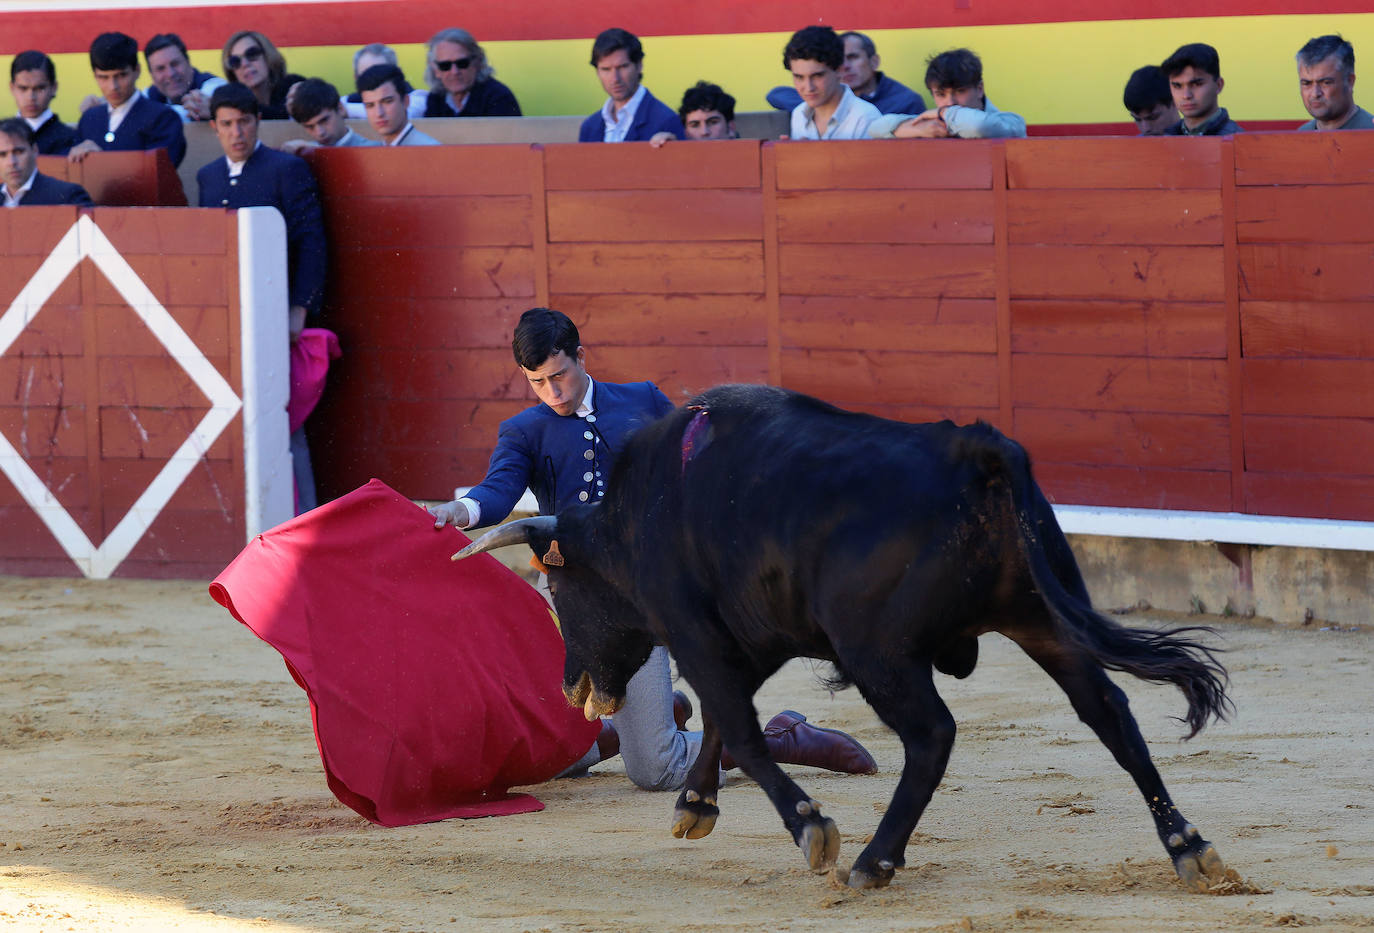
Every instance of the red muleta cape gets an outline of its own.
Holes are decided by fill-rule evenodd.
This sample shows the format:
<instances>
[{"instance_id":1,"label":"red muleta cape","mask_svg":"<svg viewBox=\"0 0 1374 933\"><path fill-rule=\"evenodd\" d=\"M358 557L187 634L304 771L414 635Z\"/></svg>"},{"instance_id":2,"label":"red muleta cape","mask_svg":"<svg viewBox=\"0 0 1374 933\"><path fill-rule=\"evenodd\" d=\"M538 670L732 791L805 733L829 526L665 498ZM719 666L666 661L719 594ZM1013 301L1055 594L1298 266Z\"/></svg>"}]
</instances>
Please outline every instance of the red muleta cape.
<instances>
[{"instance_id":1,"label":"red muleta cape","mask_svg":"<svg viewBox=\"0 0 1374 933\"><path fill-rule=\"evenodd\" d=\"M543 809L534 796L507 793L510 787L545 782L589 750L601 727L568 705L561 691L564 646L545 602L530 586L488 554L453 563L449 559L469 538L450 526L436 532L430 514L374 478L369 484L258 536L210 585L210 595L236 618L281 653L293 677L308 695L317 743L330 789L341 802L381 826L400 826L455 817L505 815Z\"/></svg>"}]
</instances>

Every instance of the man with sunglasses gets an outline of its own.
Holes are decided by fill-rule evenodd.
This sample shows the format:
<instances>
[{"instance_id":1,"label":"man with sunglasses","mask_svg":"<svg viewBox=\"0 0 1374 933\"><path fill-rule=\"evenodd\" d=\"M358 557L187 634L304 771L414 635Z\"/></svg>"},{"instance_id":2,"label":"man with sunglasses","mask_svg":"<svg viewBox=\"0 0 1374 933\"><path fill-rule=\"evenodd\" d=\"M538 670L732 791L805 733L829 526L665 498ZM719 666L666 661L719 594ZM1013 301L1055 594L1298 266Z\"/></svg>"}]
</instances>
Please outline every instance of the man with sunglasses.
<instances>
[{"instance_id":1,"label":"man with sunglasses","mask_svg":"<svg viewBox=\"0 0 1374 933\"><path fill-rule=\"evenodd\" d=\"M136 40L125 34L113 32L101 34L91 44L89 56L94 76L104 101L103 105L92 106L81 115L76 131L82 140L69 151L68 158L77 163L92 152L107 150L117 151L166 149L174 166L180 165L187 151L181 117L169 107L147 98L136 87L140 75L139 50Z\"/></svg>"},{"instance_id":2,"label":"man with sunglasses","mask_svg":"<svg viewBox=\"0 0 1374 933\"><path fill-rule=\"evenodd\" d=\"M423 113L425 117L458 117L521 116L521 109L514 95L508 87L493 77L493 71L480 45L467 30L451 28L442 30L429 40L425 80L428 86Z\"/></svg>"},{"instance_id":3,"label":"man with sunglasses","mask_svg":"<svg viewBox=\"0 0 1374 933\"><path fill-rule=\"evenodd\" d=\"M415 128L408 117L408 101L412 88L399 67L380 64L369 68L358 77L357 84L370 124L387 146L441 145L438 141Z\"/></svg>"}]
</instances>

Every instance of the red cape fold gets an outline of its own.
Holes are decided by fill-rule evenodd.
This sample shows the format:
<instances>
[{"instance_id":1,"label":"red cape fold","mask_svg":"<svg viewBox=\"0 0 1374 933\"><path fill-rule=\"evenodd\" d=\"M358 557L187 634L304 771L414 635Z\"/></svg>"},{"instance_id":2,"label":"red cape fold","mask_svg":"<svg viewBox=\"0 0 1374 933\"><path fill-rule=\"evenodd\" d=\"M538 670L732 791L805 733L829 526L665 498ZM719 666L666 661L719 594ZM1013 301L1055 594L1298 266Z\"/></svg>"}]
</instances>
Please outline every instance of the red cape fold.
<instances>
[{"instance_id":1,"label":"red cape fold","mask_svg":"<svg viewBox=\"0 0 1374 933\"><path fill-rule=\"evenodd\" d=\"M505 815L543 809L534 796L507 793L510 787L544 782L580 758L594 742L600 728L566 703L561 691L564 646L545 602L530 586L488 554L453 563L449 558L469 540L450 526L436 532L429 514L375 478L363 487L256 537L210 585L210 595L237 619L281 653L292 676L308 695L316 739L329 786L340 801L373 822L392 827L456 817Z\"/></svg>"}]
</instances>

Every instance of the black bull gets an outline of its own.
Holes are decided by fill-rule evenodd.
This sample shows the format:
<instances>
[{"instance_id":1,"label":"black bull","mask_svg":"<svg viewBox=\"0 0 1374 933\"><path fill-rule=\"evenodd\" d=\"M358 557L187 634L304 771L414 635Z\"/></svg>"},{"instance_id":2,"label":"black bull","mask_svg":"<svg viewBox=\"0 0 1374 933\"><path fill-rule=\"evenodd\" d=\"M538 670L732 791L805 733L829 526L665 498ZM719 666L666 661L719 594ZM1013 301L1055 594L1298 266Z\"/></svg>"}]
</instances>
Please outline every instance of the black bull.
<instances>
[{"instance_id":1,"label":"black bull","mask_svg":"<svg viewBox=\"0 0 1374 933\"><path fill-rule=\"evenodd\" d=\"M615 466L605 501L499 527L454 557L523 541L543 560L566 642L565 694L591 718L618 710L628 681L657 642L666 645L701 701L705 740L675 809L673 835L697 839L715 826L721 743L767 794L813 870L826 870L838 859L839 833L815 802L769 758L752 697L786 660L800 656L832 661L840 682L853 684L903 743L905 762L889 808L848 875L853 888L887 885L946 767L957 725L934 685L933 670L968 677L977 662L977 636L997 631L1015 642L1062 687L1077 713L1136 781L1179 876L1190 890L1204 890L1225 872L1221 857L1174 806L1111 670L1178 687L1187 699L1189 736L1227 712L1226 673L1209 648L1187 637L1194 627L1157 631L1122 626L1094 611L1072 553L1019 445L987 425L906 424L844 411L805 396L763 386L722 386L632 436Z\"/></svg>"}]
</instances>

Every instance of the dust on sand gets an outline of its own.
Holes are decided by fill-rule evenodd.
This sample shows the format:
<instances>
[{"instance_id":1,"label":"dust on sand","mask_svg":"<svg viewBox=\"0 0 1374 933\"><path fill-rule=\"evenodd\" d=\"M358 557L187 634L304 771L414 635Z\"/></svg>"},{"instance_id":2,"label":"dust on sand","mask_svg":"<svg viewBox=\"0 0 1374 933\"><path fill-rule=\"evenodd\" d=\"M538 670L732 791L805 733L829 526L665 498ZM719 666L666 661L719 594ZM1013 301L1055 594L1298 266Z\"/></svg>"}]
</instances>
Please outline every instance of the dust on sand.
<instances>
[{"instance_id":1,"label":"dust on sand","mask_svg":"<svg viewBox=\"0 0 1374 933\"><path fill-rule=\"evenodd\" d=\"M1007 641L988 635L979 668L968 681L938 680L960 728L949 767L891 888L852 893L809 873L761 792L748 779L732 778L721 792L722 816L712 836L690 843L668 835L674 795L636 791L613 761L584 777L534 787L546 810L529 815L388 829L369 825L329 795L317 756L305 699L276 654L210 600L200 582L33 580L0 577L0 801L0 925L53 930L836 930L1208 930L1305 926L1374 929L1374 825L1372 633L1302 630L1216 620L1223 633L1237 716L1180 745L1182 698L1175 690L1121 678L1174 799L1239 874L1214 897L1188 895L1175 880L1139 794L1047 677ZM853 690L831 697L807 663L793 662L763 688L757 702L763 717L785 707L805 711L817 724L850 730L874 752L881 772L866 778L790 769L843 831L842 865L854 859L887 803L903 758L900 746Z\"/></svg>"}]
</instances>

